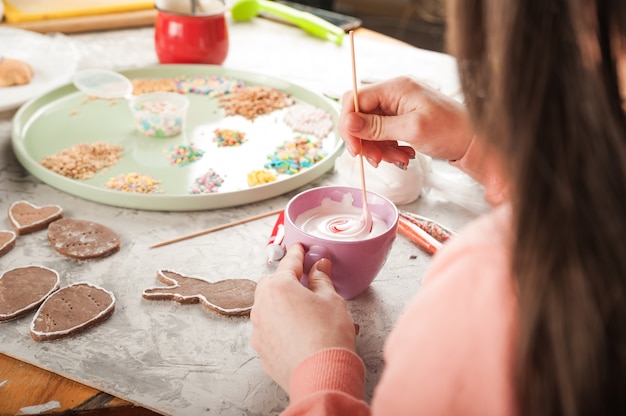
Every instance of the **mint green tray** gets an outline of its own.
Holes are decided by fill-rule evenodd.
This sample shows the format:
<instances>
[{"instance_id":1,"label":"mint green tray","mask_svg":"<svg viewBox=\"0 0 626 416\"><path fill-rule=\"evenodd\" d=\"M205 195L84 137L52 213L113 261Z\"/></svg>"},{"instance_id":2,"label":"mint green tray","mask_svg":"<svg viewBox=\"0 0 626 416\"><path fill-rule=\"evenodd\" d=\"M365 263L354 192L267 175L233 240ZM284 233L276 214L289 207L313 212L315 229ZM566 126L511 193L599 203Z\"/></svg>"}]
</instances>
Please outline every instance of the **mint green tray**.
<instances>
[{"instance_id":1,"label":"mint green tray","mask_svg":"<svg viewBox=\"0 0 626 416\"><path fill-rule=\"evenodd\" d=\"M86 96L70 83L29 101L19 109L13 120L12 145L18 160L31 174L53 187L88 200L109 205L145 210L186 211L214 209L246 204L277 196L307 184L331 169L343 146L336 128L322 141L326 157L311 167L292 175L280 174L277 181L254 187L247 186L247 173L254 169L261 169L277 146L295 137L295 133L282 122L284 110L279 110L251 121L239 116L225 117L216 99L204 95L188 94L190 107L185 128L181 135L168 138L149 138L137 132L126 100L85 100ZM338 107L322 96L292 83L267 76L210 65L162 65L120 72L130 78L171 78L179 76L222 76L241 80L248 85L263 85L273 87L289 94L299 103L307 103L330 113L336 127L338 116ZM40 165L39 161L76 143L108 142L124 147L124 156L116 165L87 180L74 180L55 173ZM104 185L111 177L130 172L138 172L162 180L161 187L165 192L157 194L138 194L106 189ZM201 160L185 166L171 165L167 159L167 152L172 147L190 142L206 151ZM210 167L226 179L218 193L194 195L188 193L195 178L206 172ZM245 132L248 141L241 146L220 148L212 141L215 128L229 128Z\"/></svg>"}]
</instances>

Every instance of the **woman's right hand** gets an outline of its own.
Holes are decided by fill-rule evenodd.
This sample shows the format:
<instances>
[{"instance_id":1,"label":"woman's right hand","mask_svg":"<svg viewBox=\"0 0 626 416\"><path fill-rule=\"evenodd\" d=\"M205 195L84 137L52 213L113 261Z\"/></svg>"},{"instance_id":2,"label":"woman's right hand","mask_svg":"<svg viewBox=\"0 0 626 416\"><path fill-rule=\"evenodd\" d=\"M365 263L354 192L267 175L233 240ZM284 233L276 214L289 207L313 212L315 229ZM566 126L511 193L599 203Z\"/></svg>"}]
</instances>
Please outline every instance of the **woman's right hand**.
<instances>
[{"instance_id":1,"label":"woman's right hand","mask_svg":"<svg viewBox=\"0 0 626 416\"><path fill-rule=\"evenodd\" d=\"M353 156L359 154L363 147L363 156L375 167L383 160L401 167L408 165L410 159L414 158L416 151L434 158L450 160L458 160L464 155L472 140L474 133L464 106L460 103L436 90L421 83L411 77L404 76L364 87L358 91L359 113L355 112L354 97L351 91L345 93L342 100L342 107L339 125L339 131L349 151Z\"/></svg>"}]
</instances>

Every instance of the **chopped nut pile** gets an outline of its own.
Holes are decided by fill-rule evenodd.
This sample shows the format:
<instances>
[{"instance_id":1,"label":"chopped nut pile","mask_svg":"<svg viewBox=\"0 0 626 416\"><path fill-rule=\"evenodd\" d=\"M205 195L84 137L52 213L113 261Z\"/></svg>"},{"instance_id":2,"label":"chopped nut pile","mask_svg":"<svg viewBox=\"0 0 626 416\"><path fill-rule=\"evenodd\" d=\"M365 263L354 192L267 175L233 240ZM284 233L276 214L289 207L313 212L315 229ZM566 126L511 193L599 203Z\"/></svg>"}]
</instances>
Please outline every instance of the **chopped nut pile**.
<instances>
[{"instance_id":1,"label":"chopped nut pile","mask_svg":"<svg viewBox=\"0 0 626 416\"><path fill-rule=\"evenodd\" d=\"M112 166L123 156L123 148L116 145L105 143L79 143L41 160L41 165L61 175L74 179L88 179L94 176L97 172Z\"/></svg>"},{"instance_id":2,"label":"chopped nut pile","mask_svg":"<svg viewBox=\"0 0 626 416\"><path fill-rule=\"evenodd\" d=\"M240 115L250 120L252 120L258 116L271 113L275 110L287 107L296 103L289 95L271 87L261 86L252 86L243 88L226 95L219 97L220 106L225 110L226 115Z\"/></svg>"}]
</instances>

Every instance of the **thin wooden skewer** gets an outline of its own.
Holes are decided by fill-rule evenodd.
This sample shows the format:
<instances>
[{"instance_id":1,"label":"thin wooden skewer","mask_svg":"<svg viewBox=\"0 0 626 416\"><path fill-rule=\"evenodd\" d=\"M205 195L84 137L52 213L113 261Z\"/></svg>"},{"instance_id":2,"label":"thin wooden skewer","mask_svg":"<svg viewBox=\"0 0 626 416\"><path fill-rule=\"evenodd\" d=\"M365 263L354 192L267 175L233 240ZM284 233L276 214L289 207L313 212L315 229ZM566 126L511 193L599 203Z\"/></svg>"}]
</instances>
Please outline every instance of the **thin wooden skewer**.
<instances>
[{"instance_id":1,"label":"thin wooden skewer","mask_svg":"<svg viewBox=\"0 0 626 416\"><path fill-rule=\"evenodd\" d=\"M360 175L362 188L363 210L363 215L366 226L370 227L369 233L372 226L371 219L371 215L368 204L364 168L362 141L359 155L360 167ZM351 50L352 74L353 91L354 99L355 112L360 113L358 98L357 78L356 71L356 63L354 43L354 31L349 31Z\"/></svg>"},{"instance_id":2,"label":"thin wooden skewer","mask_svg":"<svg viewBox=\"0 0 626 416\"><path fill-rule=\"evenodd\" d=\"M224 224L203 230L183 236L178 237L173 239L157 243L149 247L150 249L159 247L189 239L199 236L231 227L252 221L263 218L280 213L283 209L282 208L276 210L260 214L254 216Z\"/></svg>"}]
</instances>

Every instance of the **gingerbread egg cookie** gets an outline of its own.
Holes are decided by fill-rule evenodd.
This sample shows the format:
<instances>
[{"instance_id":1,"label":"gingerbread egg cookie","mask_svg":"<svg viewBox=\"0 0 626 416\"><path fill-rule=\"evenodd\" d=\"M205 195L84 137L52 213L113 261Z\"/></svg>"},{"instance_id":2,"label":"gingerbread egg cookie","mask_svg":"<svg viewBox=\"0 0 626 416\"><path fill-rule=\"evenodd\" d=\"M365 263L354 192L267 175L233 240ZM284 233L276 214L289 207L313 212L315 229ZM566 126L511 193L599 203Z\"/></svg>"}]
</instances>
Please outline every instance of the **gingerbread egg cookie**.
<instances>
[{"instance_id":1,"label":"gingerbread egg cookie","mask_svg":"<svg viewBox=\"0 0 626 416\"><path fill-rule=\"evenodd\" d=\"M39 308L30 326L30 335L36 341L46 341L69 336L83 331L101 323L111 316L115 307L115 296L109 291L87 282L79 282L62 288L48 297Z\"/></svg>"},{"instance_id":2,"label":"gingerbread egg cookie","mask_svg":"<svg viewBox=\"0 0 626 416\"><path fill-rule=\"evenodd\" d=\"M54 270L39 266L27 266L12 269L3 273L0 277L0 322L9 320L21 317L41 304L48 296L59 288L60 284L59 274Z\"/></svg>"},{"instance_id":3,"label":"gingerbread egg cookie","mask_svg":"<svg viewBox=\"0 0 626 416\"><path fill-rule=\"evenodd\" d=\"M11 231L4 230L0 230L0 257L8 252L15 246L16 242L17 235L15 232Z\"/></svg>"},{"instance_id":4,"label":"gingerbread egg cookie","mask_svg":"<svg viewBox=\"0 0 626 416\"><path fill-rule=\"evenodd\" d=\"M112 254L118 251L120 247L120 240L118 234L104 225L89 221L76 219L60 219L50 224L48 228L48 239L52 247L60 254L69 257L82 260L104 257Z\"/></svg>"},{"instance_id":5,"label":"gingerbread egg cookie","mask_svg":"<svg viewBox=\"0 0 626 416\"><path fill-rule=\"evenodd\" d=\"M63 209L58 205L52 205L38 206L26 201L17 201L10 206L8 215L11 226L19 235L30 233L46 228L52 222L62 217L63 213Z\"/></svg>"},{"instance_id":6,"label":"gingerbread egg cookie","mask_svg":"<svg viewBox=\"0 0 626 416\"><path fill-rule=\"evenodd\" d=\"M200 302L209 309L224 315L249 315L254 301L254 293L257 283L248 279L232 279L224 280L213 283L198 277L190 277L168 270L158 270L157 279L168 286L150 288L143 291L143 298L151 300L171 300L185 304Z\"/></svg>"}]
</instances>

